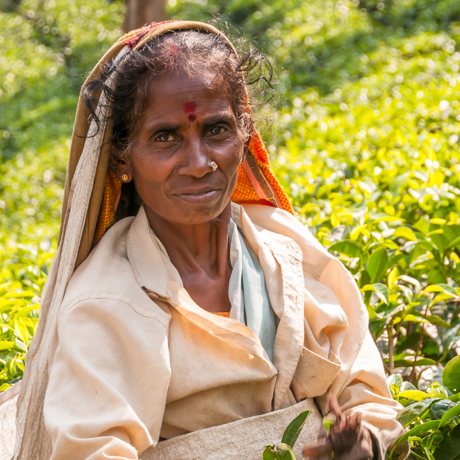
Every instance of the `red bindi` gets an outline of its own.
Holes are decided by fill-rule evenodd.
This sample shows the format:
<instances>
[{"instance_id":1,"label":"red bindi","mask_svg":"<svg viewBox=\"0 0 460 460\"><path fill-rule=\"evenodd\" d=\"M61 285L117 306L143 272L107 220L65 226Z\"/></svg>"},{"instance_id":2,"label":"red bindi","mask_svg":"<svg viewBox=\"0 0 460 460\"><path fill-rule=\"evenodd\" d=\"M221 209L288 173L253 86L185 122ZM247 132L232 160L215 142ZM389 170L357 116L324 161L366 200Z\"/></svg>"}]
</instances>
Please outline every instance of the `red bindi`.
<instances>
[{"instance_id":1,"label":"red bindi","mask_svg":"<svg viewBox=\"0 0 460 460\"><path fill-rule=\"evenodd\" d=\"M188 120L191 121L195 121L196 117L194 113L192 113L188 115Z\"/></svg>"},{"instance_id":2,"label":"red bindi","mask_svg":"<svg viewBox=\"0 0 460 460\"><path fill-rule=\"evenodd\" d=\"M184 105L184 112L187 113L194 112L196 109L196 103L194 102L186 102Z\"/></svg>"}]
</instances>

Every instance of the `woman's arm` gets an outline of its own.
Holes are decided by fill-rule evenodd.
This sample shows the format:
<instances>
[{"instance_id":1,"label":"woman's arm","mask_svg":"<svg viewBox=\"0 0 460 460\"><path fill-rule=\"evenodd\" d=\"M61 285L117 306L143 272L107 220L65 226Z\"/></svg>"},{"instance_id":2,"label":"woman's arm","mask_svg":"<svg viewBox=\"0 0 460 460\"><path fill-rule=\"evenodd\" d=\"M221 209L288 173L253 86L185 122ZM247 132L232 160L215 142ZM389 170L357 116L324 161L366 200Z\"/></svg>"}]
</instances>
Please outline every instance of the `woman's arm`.
<instances>
[{"instance_id":1,"label":"woman's arm","mask_svg":"<svg viewBox=\"0 0 460 460\"><path fill-rule=\"evenodd\" d=\"M170 375L169 357L166 326L154 318L142 316L124 301L108 299L93 299L79 302L64 314L58 326L59 341L52 362L49 385L47 390L44 407L45 425L54 445L51 460L61 460L138 459L138 454L158 441L162 421Z\"/></svg>"},{"instance_id":2,"label":"woman's arm","mask_svg":"<svg viewBox=\"0 0 460 460\"><path fill-rule=\"evenodd\" d=\"M257 205L248 205L244 208L253 223L263 228L290 238L298 244L303 254L303 270L305 281L305 328L304 351L298 365L292 388L297 399L315 396L323 414L327 413L327 390L337 397L342 412L346 415L360 414L362 426L366 427L378 443L379 458L383 459L385 450L393 444L404 432L403 428L396 418L398 411L403 407L392 399L386 381L381 357L369 332L369 321L368 314L355 280L343 265L336 258L329 254L296 218L284 211Z\"/></svg>"},{"instance_id":3,"label":"woman's arm","mask_svg":"<svg viewBox=\"0 0 460 460\"><path fill-rule=\"evenodd\" d=\"M401 407L397 402L392 399L385 379L381 358L369 332L368 332L357 357L348 376L340 386L335 381L330 389L333 401L336 396L339 402L335 405L330 403L327 394L316 399L323 413L343 413L342 419L353 420L360 419L360 442L363 446L372 447L373 453L371 457L360 457L356 455L348 457L344 454L343 459L361 460L361 458L369 458L381 460L385 459L385 453L404 432L403 428L400 423L396 421L396 416ZM408 454L408 445L403 443L400 447L402 459ZM366 435L366 431L370 433L370 437ZM342 455L337 458L342 459Z\"/></svg>"}]
</instances>

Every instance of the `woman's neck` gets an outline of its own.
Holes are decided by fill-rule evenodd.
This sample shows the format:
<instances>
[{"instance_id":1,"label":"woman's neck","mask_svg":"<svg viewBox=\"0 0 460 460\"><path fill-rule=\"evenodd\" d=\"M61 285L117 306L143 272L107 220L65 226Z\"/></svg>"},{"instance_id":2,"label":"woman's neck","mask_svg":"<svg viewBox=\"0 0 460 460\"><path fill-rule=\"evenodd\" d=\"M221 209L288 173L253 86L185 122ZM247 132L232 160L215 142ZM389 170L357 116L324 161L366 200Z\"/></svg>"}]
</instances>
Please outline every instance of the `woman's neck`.
<instances>
[{"instance_id":1,"label":"woman's neck","mask_svg":"<svg viewBox=\"0 0 460 460\"><path fill-rule=\"evenodd\" d=\"M219 216L211 221L194 225L186 225L169 222L150 210L146 209L148 219L153 230L164 246L173 264L176 268L185 284L186 278L200 273L212 279L230 276L231 268L229 257L229 245L228 240L231 211L231 203L230 203Z\"/></svg>"}]
</instances>

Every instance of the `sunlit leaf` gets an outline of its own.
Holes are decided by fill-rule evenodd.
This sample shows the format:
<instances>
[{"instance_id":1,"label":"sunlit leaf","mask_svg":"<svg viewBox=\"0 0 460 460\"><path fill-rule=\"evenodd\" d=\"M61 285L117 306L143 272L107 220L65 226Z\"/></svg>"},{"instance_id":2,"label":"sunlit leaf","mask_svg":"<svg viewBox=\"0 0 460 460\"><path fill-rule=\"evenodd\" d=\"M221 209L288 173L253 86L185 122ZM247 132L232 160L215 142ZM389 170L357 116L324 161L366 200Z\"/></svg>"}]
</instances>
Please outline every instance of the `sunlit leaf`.
<instances>
[{"instance_id":1,"label":"sunlit leaf","mask_svg":"<svg viewBox=\"0 0 460 460\"><path fill-rule=\"evenodd\" d=\"M428 315L426 318L429 322L438 326L448 328L452 326L437 315Z\"/></svg>"},{"instance_id":2,"label":"sunlit leaf","mask_svg":"<svg viewBox=\"0 0 460 460\"><path fill-rule=\"evenodd\" d=\"M429 286L424 289L423 294L435 292L441 292L445 294L447 294L453 297L457 297L457 294L456 290L452 287L446 284L441 283L439 284Z\"/></svg>"},{"instance_id":3,"label":"sunlit leaf","mask_svg":"<svg viewBox=\"0 0 460 460\"><path fill-rule=\"evenodd\" d=\"M446 364L442 377L444 386L454 393L460 393L460 356L456 356Z\"/></svg>"},{"instance_id":4,"label":"sunlit leaf","mask_svg":"<svg viewBox=\"0 0 460 460\"><path fill-rule=\"evenodd\" d=\"M392 235L392 238L403 238L409 241L417 241L417 238L413 230L408 227L397 227Z\"/></svg>"},{"instance_id":5,"label":"sunlit leaf","mask_svg":"<svg viewBox=\"0 0 460 460\"><path fill-rule=\"evenodd\" d=\"M14 322L14 328L15 334L20 340L26 344L28 344L29 339L28 338L28 332L26 326L25 326L20 322L16 320Z\"/></svg>"},{"instance_id":6,"label":"sunlit leaf","mask_svg":"<svg viewBox=\"0 0 460 460\"><path fill-rule=\"evenodd\" d=\"M384 274L388 260L388 256L387 252L385 248L381 248L377 250L370 256L366 269L370 276L370 284L377 282L381 277Z\"/></svg>"},{"instance_id":7,"label":"sunlit leaf","mask_svg":"<svg viewBox=\"0 0 460 460\"><path fill-rule=\"evenodd\" d=\"M400 397L411 399L416 401L420 401L429 397L428 396L427 394L421 391L417 390L406 390L399 393L398 397L402 398Z\"/></svg>"},{"instance_id":8,"label":"sunlit leaf","mask_svg":"<svg viewBox=\"0 0 460 460\"><path fill-rule=\"evenodd\" d=\"M15 343L10 341L0 341L0 350L6 350L14 348Z\"/></svg>"},{"instance_id":9,"label":"sunlit leaf","mask_svg":"<svg viewBox=\"0 0 460 460\"><path fill-rule=\"evenodd\" d=\"M371 284L369 284L365 286L360 290L363 292L374 292L377 296L383 303L388 304L389 300L389 292L388 288L384 284L378 283Z\"/></svg>"},{"instance_id":10,"label":"sunlit leaf","mask_svg":"<svg viewBox=\"0 0 460 460\"><path fill-rule=\"evenodd\" d=\"M387 379L387 384L391 391L393 395L397 395L398 394L400 389L403 382L401 375L397 374L392 374L394 375L390 375Z\"/></svg>"},{"instance_id":11,"label":"sunlit leaf","mask_svg":"<svg viewBox=\"0 0 460 460\"><path fill-rule=\"evenodd\" d=\"M329 247L329 251L334 252L338 252L349 257L358 257L362 254L361 246L357 243L353 241L349 240L344 240L339 242L338 242Z\"/></svg>"},{"instance_id":12,"label":"sunlit leaf","mask_svg":"<svg viewBox=\"0 0 460 460\"><path fill-rule=\"evenodd\" d=\"M396 281L399 275L399 270L397 266L390 271L390 272L387 279L387 284L390 290L392 288Z\"/></svg>"}]
</instances>

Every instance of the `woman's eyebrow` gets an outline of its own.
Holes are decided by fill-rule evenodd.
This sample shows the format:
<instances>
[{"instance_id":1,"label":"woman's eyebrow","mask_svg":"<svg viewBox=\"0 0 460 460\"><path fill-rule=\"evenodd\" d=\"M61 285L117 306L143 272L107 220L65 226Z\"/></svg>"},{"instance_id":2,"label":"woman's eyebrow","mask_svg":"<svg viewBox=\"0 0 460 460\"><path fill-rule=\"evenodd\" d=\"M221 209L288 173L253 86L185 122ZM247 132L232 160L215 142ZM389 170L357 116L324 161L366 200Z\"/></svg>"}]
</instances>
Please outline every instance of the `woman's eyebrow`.
<instances>
[{"instance_id":1,"label":"woman's eyebrow","mask_svg":"<svg viewBox=\"0 0 460 460\"><path fill-rule=\"evenodd\" d=\"M147 124L144 128L145 132L152 133L160 131L176 131L180 128L180 124L164 121L166 122L159 121L157 122L153 122L149 124Z\"/></svg>"},{"instance_id":2,"label":"woman's eyebrow","mask_svg":"<svg viewBox=\"0 0 460 460\"><path fill-rule=\"evenodd\" d=\"M203 123L207 125L216 123L224 121L225 122L230 123L234 120L234 116L233 112L229 110L226 110L221 112L209 114L205 114L203 117Z\"/></svg>"},{"instance_id":3,"label":"woman's eyebrow","mask_svg":"<svg viewBox=\"0 0 460 460\"><path fill-rule=\"evenodd\" d=\"M147 123L144 127L145 131L150 134L159 131L178 131L182 125L176 122L163 121L159 120L160 121L152 121L151 123ZM234 117L233 112L229 110L224 111L210 114L206 114L202 116L202 121L206 126L214 124L220 122L225 122L230 124L234 121Z\"/></svg>"}]
</instances>

